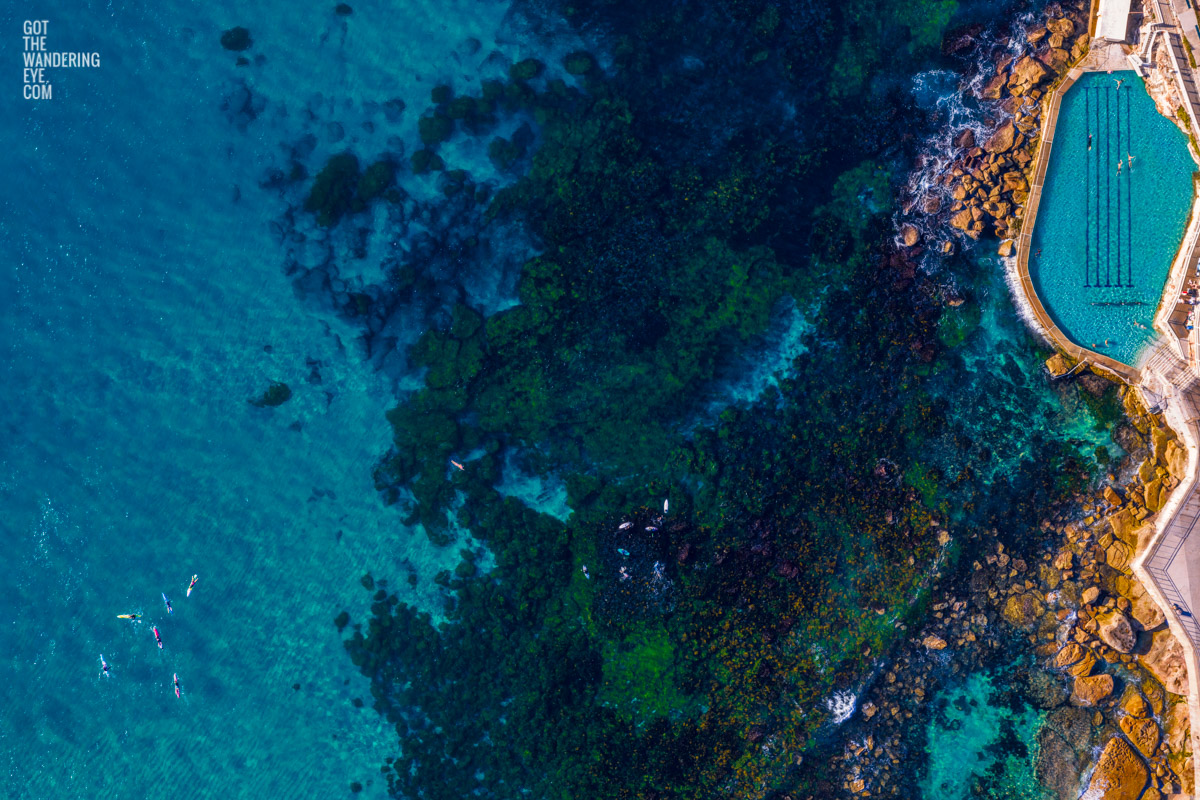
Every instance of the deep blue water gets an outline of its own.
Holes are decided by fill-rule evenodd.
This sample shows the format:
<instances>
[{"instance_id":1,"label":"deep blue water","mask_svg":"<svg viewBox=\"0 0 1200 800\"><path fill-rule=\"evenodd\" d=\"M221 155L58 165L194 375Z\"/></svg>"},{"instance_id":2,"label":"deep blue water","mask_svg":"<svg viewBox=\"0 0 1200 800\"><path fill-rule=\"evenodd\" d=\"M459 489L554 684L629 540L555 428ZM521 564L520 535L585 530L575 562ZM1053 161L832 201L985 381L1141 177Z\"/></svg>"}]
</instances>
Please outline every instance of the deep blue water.
<instances>
[{"instance_id":1,"label":"deep blue water","mask_svg":"<svg viewBox=\"0 0 1200 800\"><path fill-rule=\"evenodd\" d=\"M394 734L370 707L369 687L344 654L331 618L343 607L362 617L370 598L359 583L365 569L420 578L405 598L439 611L442 600L431 577L460 560L455 546L439 550L381 506L370 472L392 435L383 414L402 390L403 374L375 369L353 329L320 304L299 298L283 269L286 253L271 227L288 208L278 191L259 187L263 176L305 134L315 136L310 175L330 153L347 147L369 159L388 145L413 147L418 113L436 82L469 86L522 56L521 32L506 25L507 4L492 2L405 2L403 15L381 2L355 2L351 18L335 16L332 2L236 4L77 2L42 3L49 50L100 52L100 69L50 70L54 99L36 103L20 98L21 15L14 5L0 12L0 51L9 67L0 162L7 188L0 203L0 515L6 578L0 585L0 646L6 673L0 693L0 788L7 797L333 797L346 795L351 781L367 783L395 748ZM245 24L255 39L244 68L219 43L222 29ZM249 405L274 379L290 384L294 398L274 410ZM417 110L390 125L382 104L396 97ZM508 303L500 280L480 286L480 302ZM368 257L344 281L372 280L380 259ZM295 244L301 262L327 242ZM409 192L433 194L433 181L412 181ZM129 611L146 615L139 626L115 618ZM112 668L111 680L98 677L101 652ZM159 593L171 596L176 614L167 617ZM150 625L161 630L166 649L156 649ZM201 579L190 599L184 591L193 572ZM180 676L182 701L173 695L172 674ZM382 796L378 781L360 796Z\"/></svg>"}]
</instances>

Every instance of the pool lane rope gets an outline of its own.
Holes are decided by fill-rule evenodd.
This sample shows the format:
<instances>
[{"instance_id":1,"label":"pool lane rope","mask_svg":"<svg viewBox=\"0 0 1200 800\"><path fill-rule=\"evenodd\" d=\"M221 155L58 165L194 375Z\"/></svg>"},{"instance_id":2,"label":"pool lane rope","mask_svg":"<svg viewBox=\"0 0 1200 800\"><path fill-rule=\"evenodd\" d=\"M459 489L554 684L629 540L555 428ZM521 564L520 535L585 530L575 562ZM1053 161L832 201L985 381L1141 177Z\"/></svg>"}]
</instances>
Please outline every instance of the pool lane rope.
<instances>
[{"instance_id":1,"label":"pool lane rope","mask_svg":"<svg viewBox=\"0 0 1200 800\"><path fill-rule=\"evenodd\" d=\"M1126 263L1126 275L1130 276L1126 283L1127 287L1133 288L1133 157L1129 151L1133 144L1133 128L1129 120L1134 115L1129 113L1129 104L1130 90L1127 85L1126 92L1126 113L1123 118L1126 122L1126 249L1127 254Z\"/></svg>"},{"instance_id":2,"label":"pool lane rope","mask_svg":"<svg viewBox=\"0 0 1200 800\"><path fill-rule=\"evenodd\" d=\"M1132 288L1132 182L1129 150L1132 142L1130 87L1116 87L1116 105L1111 102L1112 94L1104 87L1092 86L1085 91L1085 117L1088 122L1090 137L1093 129L1100 142L1094 143L1095 156L1085 159L1085 288ZM1096 282L1091 283L1091 253L1094 245L1096 256ZM1091 103L1092 92L1102 92L1104 102ZM1092 226L1092 203L1094 197L1096 225ZM1121 88L1127 91L1122 104ZM1101 264L1104 270L1103 284L1100 276ZM1091 177L1093 168L1095 173L1094 185ZM1114 162L1120 166L1118 172L1114 168Z\"/></svg>"}]
</instances>

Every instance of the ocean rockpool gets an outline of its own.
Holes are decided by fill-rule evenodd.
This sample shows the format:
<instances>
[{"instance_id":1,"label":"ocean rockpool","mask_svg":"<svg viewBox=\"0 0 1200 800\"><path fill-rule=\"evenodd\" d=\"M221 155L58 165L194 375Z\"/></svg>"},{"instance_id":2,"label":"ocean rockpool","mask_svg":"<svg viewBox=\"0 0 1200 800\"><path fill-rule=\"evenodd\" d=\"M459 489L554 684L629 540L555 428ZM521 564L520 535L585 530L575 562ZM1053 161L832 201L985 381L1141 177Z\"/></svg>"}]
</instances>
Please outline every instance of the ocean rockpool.
<instances>
[{"instance_id":1,"label":"ocean rockpool","mask_svg":"<svg viewBox=\"0 0 1200 800\"><path fill-rule=\"evenodd\" d=\"M1192 196L1190 176L1195 169L1182 132L1160 115L1136 72L1125 71L1116 73L1084 73L1063 97L1030 249L1029 267L1036 293L1055 323L1075 343L1131 365L1153 335L1150 329L1169 269L1182 237Z\"/></svg>"}]
</instances>

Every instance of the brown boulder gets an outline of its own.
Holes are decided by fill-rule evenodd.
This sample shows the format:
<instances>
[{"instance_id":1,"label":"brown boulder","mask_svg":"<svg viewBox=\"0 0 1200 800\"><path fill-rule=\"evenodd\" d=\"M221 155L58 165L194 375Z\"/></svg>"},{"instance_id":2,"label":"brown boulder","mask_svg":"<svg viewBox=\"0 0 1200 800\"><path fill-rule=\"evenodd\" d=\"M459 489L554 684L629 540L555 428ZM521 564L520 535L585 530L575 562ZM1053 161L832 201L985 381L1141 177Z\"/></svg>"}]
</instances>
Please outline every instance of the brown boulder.
<instances>
[{"instance_id":1,"label":"brown boulder","mask_svg":"<svg viewBox=\"0 0 1200 800\"><path fill-rule=\"evenodd\" d=\"M1147 592L1141 582L1134 580L1131 584L1128 596L1132 605L1130 614L1144 630L1152 630L1157 628L1165 622L1165 616L1162 611Z\"/></svg>"},{"instance_id":2,"label":"brown boulder","mask_svg":"<svg viewBox=\"0 0 1200 800\"><path fill-rule=\"evenodd\" d=\"M924 638L922 642L923 646L930 650L944 650L947 646L947 642L943 639L935 635L929 635Z\"/></svg>"},{"instance_id":3,"label":"brown boulder","mask_svg":"<svg viewBox=\"0 0 1200 800\"><path fill-rule=\"evenodd\" d=\"M1071 369L1073 365L1070 360L1060 353L1056 353L1046 361L1046 366L1052 377L1056 378L1065 374Z\"/></svg>"},{"instance_id":4,"label":"brown boulder","mask_svg":"<svg viewBox=\"0 0 1200 800\"><path fill-rule=\"evenodd\" d=\"M1064 646L1058 653L1055 658L1055 666L1058 668L1064 668L1072 665L1080 661L1083 657L1086 651L1079 643L1071 642Z\"/></svg>"},{"instance_id":5,"label":"brown boulder","mask_svg":"<svg viewBox=\"0 0 1200 800\"><path fill-rule=\"evenodd\" d=\"M1177 440L1171 440L1166 446L1163 455L1167 468L1171 475L1181 479L1183 478L1186 472L1187 456L1186 450L1180 446Z\"/></svg>"},{"instance_id":6,"label":"brown boulder","mask_svg":"<svg viewBox=\"0 0 1200 800\"><path fill-rule=\"evenodd\" d=\"M1114 611L1098 618L1099 628L1098 634L1103 641L1115 650L1121 653L1129 653L1136 644L1137 637L1128 618L1122 613Z\"/></svg>"},{"instance_id":7,"label":"brown boulder","mask_svg":"<svg viewBox=\"0 0 1200 800\"><path fill-rule=\"evenodd\" d=\"M1152 756L1158 746L1160 734L1157 724L1151 719L1140 719L1127 716L1120 720L1120 728L1143 755L1148 758Z\"/></svg>"},{"instance_id":8,"label":"brown boulder","mask_svg":"<svg viewBox=\"0 0 1200 800\"><path fill-rule=\"evenodd\" d=\"M1010 204L1006 202L1000 202L993 200L989 200L982 207L985 212L994 218L998 219L1002 219L1009 215L1011 208Z\"/></svg>"},{"instance_id":9,"label":"brown boulder","mask_svg":"<svg viewBox=\"0 0 1200 800\"><path fill-rule=\"evenodd\" d=\"M1085 649L1083 658L1077 663L1068 668L1068 673L1077 678L1090 676L1095 669L1098 663L1098 659L1091 650Z\"/></svg>"},{"instance_id":10,"label":"brown boulder","mask_svg":"<svg viewBox=\"0 0 1200 800\"><path fill-rule=\"evenodd\" d=\"M1111 675L1104 673L1088 677L1077 677L1074 682L1072 692L1072 702L1077 705L1089 707L1094 706L1111 695L1114 688L1114 681Z\"/></svg>"},{"instance_id":11,"label":"brown boulder","mask_svg":"<svg viewBox=\"0 0 1200 800\"><path fill-rule=\"evenodd\" d=\"M1186 695L1188 685L1186 664L1182 648L1168 628L1152 633L1152 643L1149 651L1138 658L1144 667L1153 674L1168 692L1179 695Z\"/></svg>"},{"instance_id":12,"label":"brown boulder","mask_svg":"<svg viewBox=\"0 0 1200 800\"><path fill-rule=\"evenodd\" d=\"M1081 596L1082 603L1086 605L1092 605L1097 601L1101 593L1100 588L1092 586L1084 590Z\"/></svg>"},{"instance_id":13,"label":"brown boulder","mask_svg":"<svg viewBox=\"0 0 1200 800\"><path fill-rule=\"evenodd\" d=\"M1146 785L1149 775L1145 764L1133 749L1121 738L1115 736L1106 745L1097 765L1085 796L1097 800L1137 800Z\"/></svg>"},{"instance_id":14,"label":"brown boulder","mask_svg":"<svg viewBox=\"0 0 1200 800\"><path fill-rule=\"evenodd\" d=\"M1029 56L1025 56L1018 61L1014 68L1009 80L1010 84L1032 87L1039 83L1048 73L1046 67L1039 61Z\"/></svg>"},{"instance_id":15,"label":"brown boulder","mask_svg":"<svg viewBox=\"0 0 1200 800\"><path fill-rule=\"evenodd\" d=\"M957 229L968 231L973 221L971 209L964 209L950 218L950 225Z\"/></svg>"},{"instance_id":16,"label":"brown boulder","mask_svg":"<svg viewBox=\"0 0 1200 800\"><path fill-rule=\"evenodd\" d=\"M919 243L921 236L919 230L914 226L910 224L905 224L901 226L900 232L904 245L911 247Z\"/></svg>"},{"instance_id":17,"label":"brown boulder","mask_svg":"<svg viewBox=\"0 0 1200 800\"><path fill-rule=\"evenodd\" d=\"M1131 509L1124 509L1109 517L1108 521L1114 535L1118 540L1135 547L1137 543L1136 527L1138 523Z\"/></svg>"},{"instance_id":18,"label":"brown boulder","mask_svg":"<svg viewBox=\"0 0 1200 800\"><path fill-rule=\"evenodd\" d=\"M1014 145L1016 134L1016 129L1012 122L1008 121L993 133L983 145L985 151L989 153L1002 153L1011 149Z\"/></svg>"},{"instance_id":19,"label":"brown boulder","mask_svg":"<svg viewBox=\"0 0 1200 800\"><path fill-rule=\"evenodd\" d=\"M1048 31L1046 27L1038 27L1027 32L1026 36L1026 40L1028 43L1035 44L1043 39L1047 35Z\"/></svg>"},{"instance_id":20,"label":"brown boulder","mask_svg":"<svg viewBox=\"0 0 1200 800\"><path fill-rule=\"evenodd\" d=\"M1066 65L1069 61L1070 57L1068 52L1060 47L1052 47L1038 58L1053 70L1057 70Z\"/></svg>"},{"instance_id":21,"label":"brown boulder","mask_svg":"<svg viewBox=\"0 0 1200 800\"><path fill-rule=\"evenodd\" d=\"M1145 700L1140 693L1133 687L1129 687L1121 703L1122 710L1128 715L1132 717L1141 718L1150 716L1150 710Z\"/></svg>"},{"instance_id":22,"label":"brown boulder","mask_svg":"<svg viewBox=\"0 0 1200 800\"><path fill-rule=\"evenodd\" d=\"M1167 443L1174 439L1173 433L1167 428L1158 427L1151 430L1151 442L1153 458L1160 463L1164 463L1164 456Z\"/></svg>"},{"instance_id":23,"label":"brown boulder","mask_svg":"<svg viewBox=\"0 0 1200 800\"><path fill-rule=\"evenodd\" d=\"M1014 239L1004 239L1000 244L997 251L999 256L1007 258L1013 254L1014 250Z\"/></svg>"},{"instance_id":24,"label":"brown boulder","mask_svg":"<svg viewBox=\"0 0 1200 800\"><path fill-rule=\"evenodd\" d=\"M961 149L970 149L975 147L975 138L973 130L968 128L963 130L956 134L952 141L954 146Z\"/></svg>"},{"instance_id":25,"label":"brown boulder","mask_svg":"<svg viewBox=\"0 0 1200 800\"><path fill-rule=\"evenodd\" d=\"M1002 187L1003 191L1008 191L1025 190L1029 187L1025 177L1020 171L1012 171L1002 174Z\"/></svg>"},{"instance_id":26,"label":"brown boulder","mask_svg":"<svg viewBox=\"0 0 1200 800\"><path fill-rule=\"evenodd\" d=\"M1046 28L1053 33L1065 37L1070 37L1074 32L1074 24L1071 19L1064 17L1062 18L1049 20L1046 24Z\"/></svg>"},{"instance_id":27,"label":"brown boulder","mask_svg":"<svg viewBox=\"0 0 1200 800\"><path fill-rule=\"evenodd\" d=\"M999 100L1002 96L1007 80L1005 76L1001 74L997 74L990 79L980 90L980 95L982 99L993 100ZM967 146L972 147L973 145Z\"/></svg>"},{"instance_id":28,"label":"brown boulder","mask_svg":"<svg viewBox=\"0 0 1200 800\"><path fill-rule=\"evenodd\" d=\"M1038 620L1044 612L1044 605L1038 596L1032 592L1009 596L1002 610L1003 617L1011 624L1019 628L1031 629L1036 626Z\"/></svg>"},{"instance_id":29,"label":"brown boulder","mask_svg":"<svg viewBox=\"0 0 1200 800\"><path fill-rule=\"evenodd\" d=\"M1165 718L1166 746L1172 753L1182 753L1190 750L1190 727L1188 706L1187 702L1181 700L1171 706Z\"/></svg>"},{"instance_id":30,"label":"brown boulder","mask_svg":"<svg viewBox=\"0 0 1200 800\"><path fill-rule=\"evenodd\" d=\"M1121 505L1123 501L1119 493L1118 494L1112 486L1105 486L1103 494L1105 501L1110 505L1115 507Z\"/></svg>"},{"instance_id":31,"label":"brown boulder","mask_svg":"<svg viewBox=\"0 0 1200 800\"><path fill-rule=\"evenodd\" d=\"M1148 483L1156 477L1157 473L1156 471L1157 467L1152 457L1142 462L1138 469L1138 477L1144 483Z\"/></svg>"},{"instance_id":32,"label":"brown boulder","mask_svg":"<svg viewBox=\"0 0 1200 800\"><path fill-rule=\"evenodd\" d=\"M1152 512L1158 512L1169 495L1169 491L1163 492L1163 483L1161 478L1157 478L1147 483L1144 489L1145 507Z\"/></svg>"},{"instance_id":33,"label":"brown boulder","mask_svg":"<svg viewBox=\"0 0 1200 800\"><path fill-rule=\"evenodd\" d=\"M1120 540L1115 540L1105 549L1105 562L1114 569L1123 572L1127 572L1132 554L1130 547Z\"/></svg>"}]
</instances>

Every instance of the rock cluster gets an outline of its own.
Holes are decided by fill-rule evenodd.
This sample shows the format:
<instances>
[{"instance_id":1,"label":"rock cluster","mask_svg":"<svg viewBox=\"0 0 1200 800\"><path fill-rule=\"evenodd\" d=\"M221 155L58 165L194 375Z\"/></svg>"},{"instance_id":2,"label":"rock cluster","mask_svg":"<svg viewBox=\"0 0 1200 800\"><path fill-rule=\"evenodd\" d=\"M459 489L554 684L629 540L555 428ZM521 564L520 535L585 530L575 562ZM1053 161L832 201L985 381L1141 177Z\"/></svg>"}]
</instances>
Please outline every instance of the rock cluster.
<instances>
[{"instance_id":1,"label":"rock cluster","mask_svg":"<svg viewBox=\"0 0 1200 800\"><path fill-rule=\"evenodd\" d=\"M936 597L922 631L913 631L909 651L889 662L862 697L858 723L865 735L854 739L840 759L843 792L856 797L905 797L905 726L924 713L924 700L937 694L943 680L954 680L978 664L1007 659L1015 627L1045 666L1018 670L1021 697L1046 712L1034 765L1037 778L1061 800L1079 800L1082 777L1091 773L1085 796L1106 800L1159 797L1194 791L1185 666L1180 648L1167 627L1163 615L1129 569L1130 560L1148 541L1154 517L1186 466L1186 456L1160 415L1150 415L1127 386L1117 390L1127 416L1114 435L1127 454L1113 470L1130 478L1120 485L1114 476L1093 495L1076 497L1077 506L1041 523L1046 536L1041 551L1017 555L995 540L974 561L968 581ZM1073 379L1086 391L1101 394L1115 388L1096 374L1085 372ZM937 656L940 650L954 653L949 661Z\"/></svg>"},{"instance_id":2,"label":"rock cluster","mask_svg":"<svg viewBox=\"0 0 1200 800\"><path fill-rule=\"evenodd\" d=\"M1052 4L1045 11L1044 23L1029 32L1023 54L1014 56L1011 47L997 47L990 61L995 71L978 92L982 100L991 101L998 119L985 137L968 128L957 132L952 140L958 154L938 178L939 189L928 196L914 199L912 206L928 214L947 213L950 226L977 240L988 229L1001 240L1000 256L1012 255L1030 188L1030 175L1041 127L1042 101L1055 84L1088 50L1087 4L1076 2L1068 7ZM954 247L947 241L941 249L950 251Z\"/></svg>"},{"instance_id":3,"label":"rock cluster","mask_svg":"<svg viewBox=\"0 0 1200 800\"><path fill-rule=\"evenodd\" d=\"M1153 786L1146 796L1194 791L1186 699L1187 678L1182 649L1166 625L1164 615L1131 571L1130 562L1153 535L1153 516L1164 504L1186 470L1186 452L1160 416L1149 414L1133 391L1123 385L1118 389L1127 419L1115 436L1127 455L1117 471L1131 476L1124 486L1106 485L1097 497L1083 501L1084 519L1065 528L1065 542L1050 560L1053 569L1042 573L1043 586L1052 586L1057 600L1075 612L1052 617L1060 621L1050 641L1038 648L1072 685L1071 704L1081 708L1095 708L1109 739L1094 772L1086 796L1112 800L1140 797L1145 786ZM1095 375L1079 376L1084 388L1100 395L1107 388L1094 383ZM1122 672L1112 672L1109 665L1121 665Z\"/></svg>"}]
</instances>

